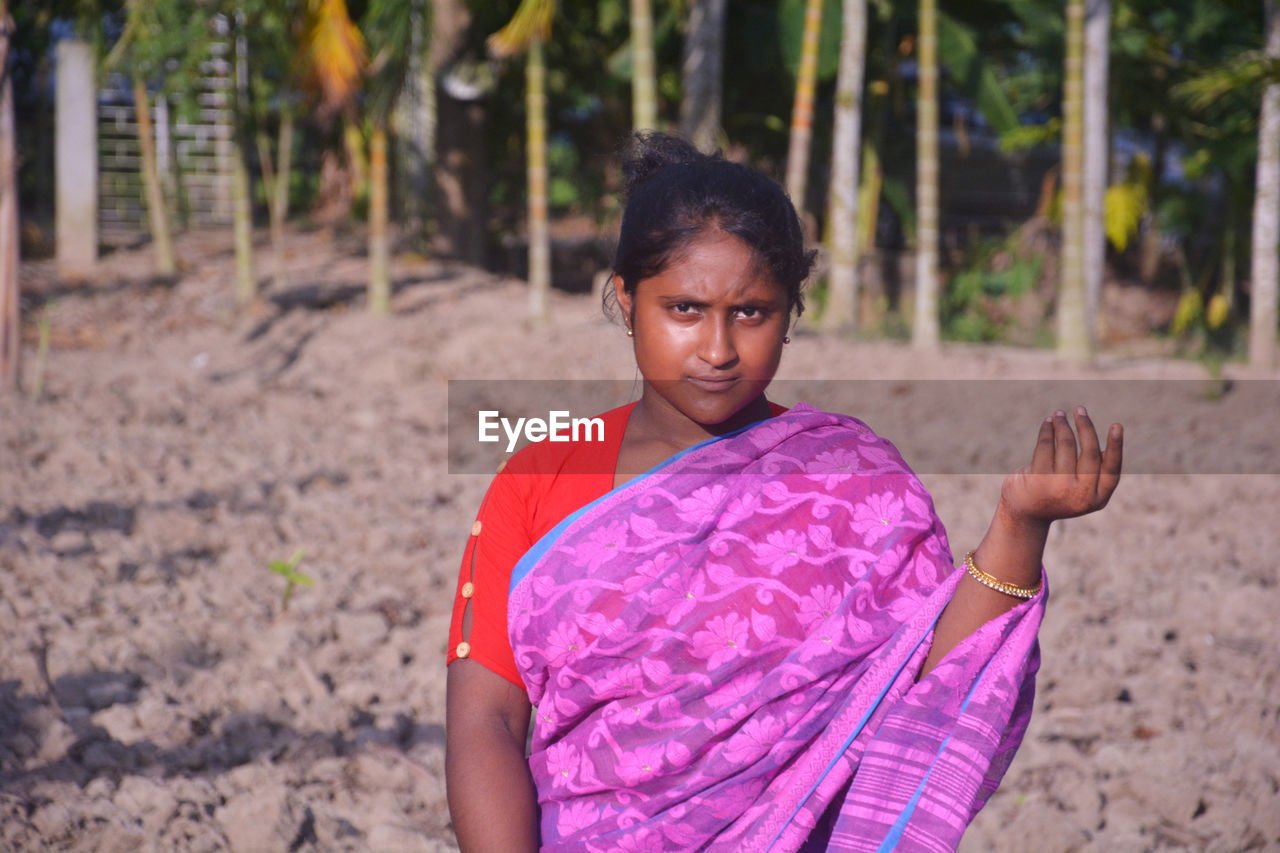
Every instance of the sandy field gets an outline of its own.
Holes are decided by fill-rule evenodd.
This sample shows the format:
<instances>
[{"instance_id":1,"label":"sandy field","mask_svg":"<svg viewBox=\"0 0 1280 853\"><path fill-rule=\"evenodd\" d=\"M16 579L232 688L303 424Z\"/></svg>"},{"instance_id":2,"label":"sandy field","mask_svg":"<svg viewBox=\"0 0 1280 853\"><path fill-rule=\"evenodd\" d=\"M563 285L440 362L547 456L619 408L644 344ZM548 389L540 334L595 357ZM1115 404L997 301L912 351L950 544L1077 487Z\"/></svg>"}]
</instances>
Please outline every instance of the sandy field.
<instances>
[{"instance_id":1,"label":"sandy field","mask_svg":"<svg viewBox=\"0 0 1280 853\"><path fill-rule=\"evenodd\" d=\"M234 306L230 240L187 236L178 242L185 269L174 287L147 280L144 250L113 253L92 282L74 287L57 282L47 261L22 266L23 289L47 304L51 344L40 398L0 396L0 848L19 850L454 850L443 781L445 644L459 557L488 477L448 473L447 379L635 379L626 338L589 297L556 294L552 328L526 328L523 284L471 269L404 257L394 262L394 316L374 319L363 310L364 261L358 236L291 233L287 282L244 310ZM954 345L929 358L892 343L823 340L800 328L785 356L782 378L888 380L902 423L864 418L904 447L948 447L953 464L918 465L959 554L979 541L997 501L1008 438L964 420L976 410L1015 427L1028 455L1044 403L1031 392L1048 379L1142 381L1124 481L1103 513L1054 525L1046 558L1053 591L1041 637L1043 660L1032 727L1001 789L973 824L962 851L1280 850L1280 462L1276 458L1276 407L1210 377L1199 364L1109 350L1092 369L1067 371L1048 352ZM959 380L1025 380L1026 403L950 400ZM267 567L299 550L313 584L282 607L284 580ZM23 354L28 389L37 365L34 321Z\"/></svg>"}]
</instances>

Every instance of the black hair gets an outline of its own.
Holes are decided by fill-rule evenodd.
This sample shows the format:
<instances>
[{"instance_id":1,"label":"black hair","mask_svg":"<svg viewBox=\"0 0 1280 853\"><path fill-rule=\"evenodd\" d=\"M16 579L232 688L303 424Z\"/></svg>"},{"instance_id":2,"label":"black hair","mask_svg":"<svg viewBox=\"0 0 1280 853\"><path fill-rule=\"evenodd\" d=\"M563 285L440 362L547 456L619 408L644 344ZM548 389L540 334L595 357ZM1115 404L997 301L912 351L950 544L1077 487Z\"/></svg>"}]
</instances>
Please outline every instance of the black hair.
<instances>
[{"instance_id":1,"label":"black hair","mask_svg":"<svg viewBox=\"0 0 1280 853\"><path fill-rule=\"evenodd\" d=\"M623 279L625 292L634 298L637 283L664 272L694 240L714 229L736 237L748 245L774 280L786 290L790 309L798 316L803 312L802 286L809 275L817 252L805 250L801 223L790 200L778 183L751 167L725 160L719 152L706 155L678 136L652 132L635 134L623 167L627 198L612 272ZM606 286L604 294L607 313L613 288Z\"/></svg>"}]
</instances>

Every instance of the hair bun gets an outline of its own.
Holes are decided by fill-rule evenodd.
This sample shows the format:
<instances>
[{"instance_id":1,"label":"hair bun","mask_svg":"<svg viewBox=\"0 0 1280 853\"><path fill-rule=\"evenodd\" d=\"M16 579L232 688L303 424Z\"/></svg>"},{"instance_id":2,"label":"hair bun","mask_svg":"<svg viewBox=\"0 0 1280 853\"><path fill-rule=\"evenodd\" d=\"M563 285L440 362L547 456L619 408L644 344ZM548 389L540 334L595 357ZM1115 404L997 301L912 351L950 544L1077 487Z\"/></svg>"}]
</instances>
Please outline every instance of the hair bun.
<instances>
[{"instance_id":1,"label":"hair bun","mask_svg":"<svg viewBox=\"0 0 1280 853\"><path fill-rule=\"evenodd\" d=\"M625 192L628 197L657 172L672 166L723 159L719 152L710 155L702 152L682 137L657 131L639 131L633 135L622 166L622 172L625 179Z\"/></svg>"}]
</instances>

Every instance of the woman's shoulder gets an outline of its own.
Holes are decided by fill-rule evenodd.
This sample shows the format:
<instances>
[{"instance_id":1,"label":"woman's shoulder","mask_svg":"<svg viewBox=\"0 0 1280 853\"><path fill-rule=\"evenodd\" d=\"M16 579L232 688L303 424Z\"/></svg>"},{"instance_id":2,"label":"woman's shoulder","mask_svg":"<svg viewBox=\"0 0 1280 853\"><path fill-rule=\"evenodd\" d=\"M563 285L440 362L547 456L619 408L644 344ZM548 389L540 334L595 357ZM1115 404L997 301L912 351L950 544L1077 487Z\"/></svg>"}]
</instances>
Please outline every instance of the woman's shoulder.
<instances>
[{"instance_id":1,"label":"woman's shoulder","mask_svg":"<svg viewBox=\"0 0 1280 853\"><path fill-rule=\"evenodd\" d=\"M630 413L636 403L632 402L598 414L586 417L576 416L566 412L553 413L562 416L556 419L548 418L546 438L528 444L514 453L501 467L500 472L520 476L557 475L569 473L582 474L612 474Z\"/></svg>"},{"instance_id":2,"label":"woman's shoulder","mask_svg":"<svg viewBox=\"0 0 1280 853\"><path fill-rule=\"evenodd\" d=\"M892 441L876 432L869 424L858 418L844 413L824 410L810 404L802 402L786 410L785 414L772 419L775 439L786 446L786 451L797 458L826 461L835 456L848 457L858 463L855 467L865 473L916 475Z\"/></svg>"}]
</instances>

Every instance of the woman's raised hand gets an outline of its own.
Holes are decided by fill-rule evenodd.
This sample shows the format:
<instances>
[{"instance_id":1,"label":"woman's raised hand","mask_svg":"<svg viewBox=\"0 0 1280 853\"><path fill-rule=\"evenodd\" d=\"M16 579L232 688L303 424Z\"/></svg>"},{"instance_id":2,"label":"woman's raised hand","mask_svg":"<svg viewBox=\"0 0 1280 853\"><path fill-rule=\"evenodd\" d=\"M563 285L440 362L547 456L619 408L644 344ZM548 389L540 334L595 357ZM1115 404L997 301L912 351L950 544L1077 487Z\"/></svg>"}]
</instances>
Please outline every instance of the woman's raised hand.
<instances>
[{"instance_id":1,"label":"woman's raised hand","mask_svg":"<svg viewBox=\"0 0 1280 853\"><path fill-rule=\"evenodd\" d=\"M1124 428L1119 424L1111 424L1105 449L1100 448L1099 437L1083 406L1075 408L1074 416L1079 437L1079 447L1065 412L1058 411L1041 423L1031 463L1006 477L1001 490L1001 509L1013 519L1025 524L1047 527L1054 520L1079 516L1098 510L1107 504L1120 479Z\"/></svg>"}]
</instances>

